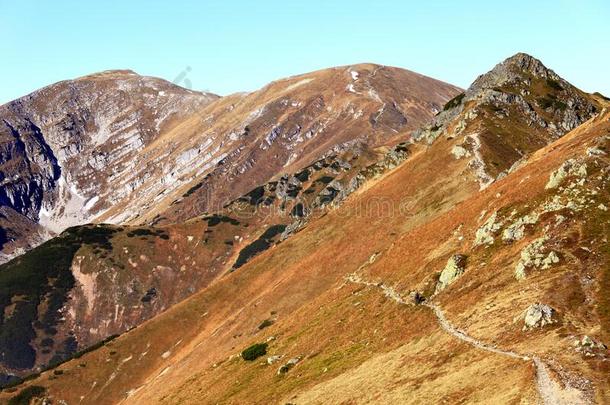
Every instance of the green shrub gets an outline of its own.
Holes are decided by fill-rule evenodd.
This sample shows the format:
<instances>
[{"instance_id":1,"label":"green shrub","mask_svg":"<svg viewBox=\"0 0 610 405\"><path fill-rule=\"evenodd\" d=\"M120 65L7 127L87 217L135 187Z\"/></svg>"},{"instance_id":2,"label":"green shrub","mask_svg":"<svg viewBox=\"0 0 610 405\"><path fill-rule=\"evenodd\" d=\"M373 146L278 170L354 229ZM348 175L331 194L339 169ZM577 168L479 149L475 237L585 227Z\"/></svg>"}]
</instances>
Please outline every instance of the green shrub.
<instances>
[{"instance_id":1,"label":"green shrub","mask_svg":"<svg viewBox=\"0 0 610 405\"><path fill-rule=\"evenodd\" d=\"M555 90L563 90L563 88L560 84L560 83L555 80L548 78L546 80L547 86Z\"/></svg>"},{"instance_id":2,"label":"green shrub","mask_svg":"<svg viewBox=\"0 0 610 405\"><path fill-rule=\"evenodd\" d=\"M41 346L46 347L51 347L55 344L54 343L53 339L49 338L44 338L41 342Z\"/></svg>"},{"instance_id":3,"label":"green shrub","mask_svg":"<svg viewBox=\"0 0 610 405\"><path fill-rule=\"evenodd\" d=\"M241 356L244 360L248 361L252 361L266 354L267 352L267 347L268 347L267 343L256 343L242 351Z\"/></svg>"},{"instance_id":4,"label":"green shrub","mask_svg":"<svg viewBox=\"0 0 610 405\"><path fill-rule=\"evenodd\" d=\"M72 358L77 359L81 357L85 354L95 350L107 344L118 337L118 333L113 335L109 336L105 339L94 344L76 353L72 356Z\"/></svg>"},{"instance_id":5,"label":"green shrub","mask_svg":"<svg viewBox=\"0 0 610 405\"><path fill-rule=\"evenodd\" d=\"M286 229L286 225L272 225L266 229L261 236L241 250L236 261L232 267L236 269L242 266L252 258L258 254L268 249L275 241L275 237L281 234Z\"/></svg>"},{"instance_id":6,"label":"green shrub","mask_svg":"<svg viewBox=\"0 0 610 405\"><path fill-rule=\"evenodd\" d=\"M269 319L265 319L258 327L259 330L261 330L274 324L273 320Z\"/></svg>"},{"instance_id":7,"label":"green shrub","mask_svg":"<svg viewBox=\"0 0 610 405\"><path fill-rule=\"evenodd\" d=\"M451 109L460 105L462 101L465 96L465 93L461 93L447 102L444 107L443 110L447 110Z\"/></svg>"},{"instance_id":8,"label":"green shrub","mask_svg":"<svg viewBox=\"0 0 610 405\"><path fill-rule=\"evenodd\" d=\"M184 198L189 196L192 194L204 185L203 182L200 182L189 189L182 197Z\"/></svg>"},{"instance_id":9,"label":"green shrub","mask_svg":"<svg viewBox=\"0 0 610 405\"><path fill-rule=\"evenodd\" d=\"M40 386L33 385L25 388L17 395L9 400L8 405L29 405L32 399L41 397L45 393L46 389L44 387Z\"/></svg>"},{"instance_id":10,"label":"green shrub","mask_svg":"<svg viewBox=\"0 0 610 405\"><path fill-rule=\"evenodd\" d=\"M556 109L563 110L567 109L567 104L561 101L558 100L554 102L554 108Z\"/></svg>"},{"instance_id":11,"label":"green shrub","mask_svg":"<svg viewBox=\"0 0 610 405\"><path fill-rule=\"evenodd\" d=\"M314 183L321 183L326 185L333 181L334 179L333 177L329 176L322 176L314 181Z\"/></svg>"},{"instance_id":12,"label":"green shrub","mask_svg":"<svg viewBox=\"0 0 610 405\"><path fill-rule=\"evenodd\" d=\"M562 101L556 99L556 98L550 96L548 97L544 97L537 99L538 103L541 108L546 109L550 107L553 107L553 109L564 110L567 108L567 104Z\"/></svg>"}]
</instances>

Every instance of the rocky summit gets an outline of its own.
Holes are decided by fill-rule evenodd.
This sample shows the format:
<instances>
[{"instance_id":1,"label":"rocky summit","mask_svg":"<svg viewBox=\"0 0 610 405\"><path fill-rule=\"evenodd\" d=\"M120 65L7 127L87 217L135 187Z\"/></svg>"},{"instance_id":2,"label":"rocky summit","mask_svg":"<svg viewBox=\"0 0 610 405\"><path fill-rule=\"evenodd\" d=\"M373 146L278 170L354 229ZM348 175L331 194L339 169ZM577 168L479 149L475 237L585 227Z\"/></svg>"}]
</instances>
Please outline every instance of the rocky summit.
<instances>
[{"instance_id":1,"label":"rocky summit","mask_svg":"<svg viewBox=\"0 0 610 405\"><path fill-rule=\"evenodd\" d=\"M0 107L0 243L3 263L0 267L0 403L167 404L478 403L604 404L609 402L610 269L610 99L578 89L534 57L519 52L478 77L466 90L402 69L372 64L335 67L275 81L256 91L222 96L197 92L129 71L109 71L51 85Z\"/></svg>"}]
</instances>

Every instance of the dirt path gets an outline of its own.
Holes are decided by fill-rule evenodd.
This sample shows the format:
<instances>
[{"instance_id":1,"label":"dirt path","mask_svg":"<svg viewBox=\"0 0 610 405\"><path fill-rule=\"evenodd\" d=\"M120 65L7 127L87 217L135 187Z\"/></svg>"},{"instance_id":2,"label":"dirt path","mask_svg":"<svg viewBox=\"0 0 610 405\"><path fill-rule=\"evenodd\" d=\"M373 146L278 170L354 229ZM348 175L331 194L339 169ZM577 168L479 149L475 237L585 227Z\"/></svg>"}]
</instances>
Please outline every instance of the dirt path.
<instances>
[{"instance_id":1,"label":"dirt path","mask_svg":"<svg viewBox=\"0 0 610 405\"><path fill-rule=\"evenodd\" d=\"M536 370L536 386L541 400L544 405L566 405L589 404L584 393L575 388L568 386L564 387L559 383L552 379L548 371L547 365L535 356L529 356L505 350L500 349L495 346L483 342L470 336L465 332L457 328L446 318L444 313L438 305L430 302L421 304L431 309L438 321L440 327L445 331L456 338L478 349L509 357L526 361L532 361ZM346 277L347 282L378 288L383 291L385 296L402 305L416 305L404 299L397 291L381 282L377 283L366 281L353 272Z\"/></svg>"},{"instance_id":2,"label":"dirt path","mask_svg":"<svg viewBox=\"0 0 610 405\"><path fill-rule=\"evenodd\" d=\"M521 355L511 351L506 351L480 341L468 335L451 324L446 318L441 308L434 304L430 303L423 303L423 305L432 309L442 329L453 336L479 349L510 357L527 361L532 360L527 356Z\"/></svg>"}]
</instances>

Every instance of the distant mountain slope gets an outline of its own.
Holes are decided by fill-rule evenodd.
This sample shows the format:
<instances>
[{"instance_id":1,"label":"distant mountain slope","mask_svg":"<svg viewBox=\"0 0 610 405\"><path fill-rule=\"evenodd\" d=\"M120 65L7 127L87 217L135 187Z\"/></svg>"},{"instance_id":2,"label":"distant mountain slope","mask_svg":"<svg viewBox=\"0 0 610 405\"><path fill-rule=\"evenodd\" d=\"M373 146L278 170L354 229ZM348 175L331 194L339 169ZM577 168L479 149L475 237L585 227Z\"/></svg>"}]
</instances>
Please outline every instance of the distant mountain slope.
<instances>
[{"instance_id":1,"label":"distant mountain slope","mask_svg":"<svg viewBox=\"0 0 610 405\"><path fill-rule=\"evenodd\" d=\"M132 192L143 184L154 163L141 151L162 134L198 109L218 98L214 95L186 90L163 80L140 76L130 71L109 71L51 85L22 98L0 106L0 205L25 217L17 222L24 223L33 222L42 225L35 235L26 235L15 231L23 228L14 223L8 224L10 233L16 234L3 247L3 252L9 256L72 225L90 222L118 202L130 199ZM158 180L156 188L146 190L151 200L164 184Z\"/></svg>"},{"instance_id":2,"label":"distant mountain slope","mask_svg":"<svg viewBox=\"0 0 610 405\"><path fill-rule=\"evenodd\" d=\"M199 115L182 125L179 130L190 135L191 142L210 142L209 148L223 158L214 166L184 187L159 201L136 221L151 220L155 223L168 223L185 220L204 211L214 212L233 199L264 183L285 173L293 172L327 155L347 150L357 145L372 147L394 145L409 138L411 132L431 118L444 103L461 91L457 87L402 69L369 64L327 69L276 81L252 93L227 96L201 110ZM198 154L192 154L191 159L198 160Z\"/></svg>"},{"instance_id":3,"label":"distant mountain slope","mask_svg":"<svg viewBox=\"0 0 610 405\"><path fill-rule=\"evenodd\" d=\"M360 65L325 70L274 82L257 92L223 97L186 90L162 80L137 75L129 71L110 71L52 85L0 107L0 165L1 169L0 204L24 216L14 226L4 223L3 227L11 236L2 247L4 257L9 258L69 226L91 222L123 223L168 222L187 219L207 211L213 211L256 186L287 170L294 170L326 155L358 143L373 146L395 144L430 118L449 99L459 92L458 88L405 70L374 65ZM24 231L36 223L40 225L29 235Z\"/></svg>"},{"instance_id":4,"label":"distant mountain slope","mask_svg":"<svg viewBox=\"0 0 610 405\"><path fill-rule=\"evenodd\" d=\"M14 349L0 359L6 374L24 374L69 357L77 351L137 325L208 285L219 275L242 266L252 258L307 226L309 220L336 206L366 182L400 163L409 154L404 146L386 147L409 137L410 131L433 115L459 89L405 70L372 65L361 65L321 71L272 83L258 92L218 99L126 72L109 72L55 85L41 91L71 104L88 106L85 115L99 120L93 110L100 107L121 124L128 107L118 113L111 106L125 102L138 116L130 126L112 125L101 142L97 125L67 132L72 138L60 138L66 129L50 125L35 128L36 136L12 123L44 121L43 114L65 114L32 105L38 94L8 105L13 147L24 139L40 149L38 155L25 147L18 159L11 154L6 160L7 173L12 164L29 171L28 187L20 187L25 180L4 183L9 203L0 224L6 224L6 244L23 248L44 241L67 226L84 222L107 222L114 225L72 227L35 249L0 267L0 308L14 308L3 321L4 331L0 333L0 351ZM186 105L162 126L148 130L149 138L140 134L166 108L164 103L150 111L128 98L132 93L151 103L168 95L164 85L179 93L176 102ZM98 167L84 157L105 155L109 160ZM139 145L124 148L120 142L127 135ZM82 94L111 92L94 99L96 105ZM79 90L71 102L66 92L76 86ZM68 145L58 150L58 137ZM385 112L404 110L399 116ZM188 106L192 97L199 107ZM27 298L28 306L17 303Z\"/></svg>"},{"instance_id":5,"label":"distant mountain slope","mask_svg":"<svg viewBox=\"0 0 610 405\"><path fill-rule=\"evenodd\" d=\"M537 60L521 53L503 63L522 82L519 92L535 98L553 95L558 102L541 109L532 102L492 88L493 102L479 96L477 83L463 96L453 101L403 149L406 156L365 179L346 199L308 219L305 225L280 244L255 221L251 225L269 246L196 294L114 340L17 387L14 391L0 394L5 399L38 386L39 397L85 403L309 403L374 402L389 403L420 402L540 403L607 403L610 396L608 380L608 266L610 259L607 240L610 203L608 183L610 120L607 102L578 90L554 77L562 89L550 90L528 75L541 74ZM333 180L350 183L353 173L341 168L352 151L344 151L340 158L307 178L297 171L252 191L223 208L234 215L269 200L274 213L292 210L315 182L314 193L322 199L334 193ZM247 362L241 351L258 342L267 354ZM464 141L480 133L480 150ZM337 178L321 180L331 172L337 162ZM180 246L177 251L186 256L194 250ZM493 78L493 87L507 85ZM226 259L227 270L237 262ZM293 217L271 216L289 222Z\"/></svg>"}]
</instances>

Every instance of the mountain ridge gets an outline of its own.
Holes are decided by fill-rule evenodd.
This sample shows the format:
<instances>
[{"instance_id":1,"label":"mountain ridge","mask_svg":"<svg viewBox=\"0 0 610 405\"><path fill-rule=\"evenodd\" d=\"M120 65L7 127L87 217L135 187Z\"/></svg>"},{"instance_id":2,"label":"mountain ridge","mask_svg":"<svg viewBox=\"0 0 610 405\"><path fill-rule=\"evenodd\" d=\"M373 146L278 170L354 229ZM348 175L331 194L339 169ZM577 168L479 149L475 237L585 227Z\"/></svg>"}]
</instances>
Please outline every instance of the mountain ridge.
<instances>
[{"instance_id":1,"label":"mountain ridge","mask_svg":"<svg viewBox=\"0 0 610 405\"><path fill-rule=\"evenodd\" d=\"M174 284L194 282L186 272L213 266L203 262L191 268L190 257L218 262L219 273L181 302L166 307L112 341L64 363L19 387L42 386L46 399L112 403L276 402L319 403L350 400L399 402L417 396L420 400L534 402L548 397L587 403L607 399L607 304L603 292L608 281L604 267L610 260L603 237L607 231L609 125L608 104L550 75L562 89L545 80L552 72L527 55L518 54L492 70L492 76L502 76L506 66L524 66L523 72L508 80L476 80L471 94L448 100L414 136L390 130L404 126L396 114L386 121L379 119L378 103L368 121L373 132L377 122L385 132L362 143L338 144L331 154L303 166L286 166L212 214L196 206L204 185L194 184L153 227L125 225L106 239L84 240L67 271L77 277L71 305L84 311L90 304L88 276L101 280L111 269L124 278L120 265L147 276L149 267L161 263L165 269L152 270L166 281L154 285L145 280L134 292L154 305L161 305ZM361 93L369 100L371 71L340 69L343 80L335 87L348 95ZM269 358L248 363L239 352L256 343L265 345ZM107 231L100 225L74 228L75 235L89 239L91 230ZM455 339L454 330L489 349L485 352ZM535 363L496 353L526 353ZM117 314L110 307L96 315L104 319ZM405 141L390 150L386 144L395 139ZM286 84L303 86L302 76ZM274 145L257 138L255 145ZM214 250L203 252L201 242ZM531 68L539 77L529 78Z\"/></svg>"},{"instance_id":2,"label":"mountain ridge","mask_svg":"<svg viewBox=\"0 0 610 405\"><path fill-rule=\"evenodd\" d=\"M38 132L76 137L79 143L66 142L65 152L57 153L57 139L52 145L61 169L59 176L52 173L49 190L34 189L39 199L22 217L43 227L71 209L76 213L91 212L90 216L78 217L71 223L58 221L57 233L64 227L74 225L43 244L3 265L0 283L8 287L1 299L4 308L13 308L10 318L3 319L6 333L0 333L0 345L13 348L14 355L3 360L8 374L34 371L72 356L75 352L135 326L190 295L307 226L309 220L338 204L368 180L399 164L408 153L399 147L391 148L383 145L404 137L425 117L432 116L432 108L450 97L457 89L436 81L428 83L450 93L442 99L437 94L414 103L425 91L419 78L397 69L365 66L357 76L352 68L328 69L267 86L260 92L209 101L176 123L168 123L168 131L151 128L156 122L134 120L126 130L110 131L103 136L87 126L89 114L84 114L84 123L54 128L46 119ZM164 91L159 83L129 73L126 80L145 83L143 94L125 98L129 114L138 113L131 100L148 99L145 95ZM89 79L80 80L87 86L111 85L110 98L123 95L112 74L103 74L91 84ZM129 143L116 164L112 164L114 141L126 136ZM23 162L38 180L34 155L23 152ZM132 182L124 192L129 201L121 202L122 178ZM29 122L30 112L25 105L16 119ZM55 87L72 89L72 81L41 90L53 94ZM21 276L32 280L22 286L7 286ZM241 185L230 177L252 172ZM83 180L71 177L70 158ZM213 196L213 186L226 187L226 194ZM27 296L36 306L19 304L20 295ZM390 88L393 79L406 83L403 89ZM157 213L169 208L174 217L163 218ZM400 111L399 102L408 103L411 110ZM27 140L30 134L19 128L19 136ZM109 223L78 226L82 221ZM101 106L113 111L115 100ZM11 227L16 226L13 216L5 218ZM393 113L386 117L383 112L387 104ZM8 181L4 190L14 190L14 184ZM204 200L215 196L218 206ZM135 206L143 209L132 214L128 209ZM179 171L184 169L187 177L183 182ZM102 182L88 177L94 172ZM16 343L14 333L22 336Z\"/></svg>"},{"instance_id":3,"label":"mountain ridge","mask_svg":"<svg viewBox=\"0 0 610 405\"><path fill-rule=\"evenodd\" d=\"M285 164L306 166L340 143L354 140L357 125L363 131L375 124L374 133L381 137L393 136L397 128L413 129L431 114L432 107L441 103L457 89L437 81L419 83L411 72L377 66L383 77L371 83L379 85L382 96L398 101L411 97L405 113L414 121L407 123L403 113L392 104L370 124L357 103L369 109L386 104L368 82L362 84L371 95L352 93L349 86L361 86L344 68L328 69L274 82L256 92L222 97L183 89L168 82L123 71L107 71L52 85L0 107L0 115L15 128L20 121L24 139L34 139L31 148L43 149L47 143L54 152L23 156L20 164L29 167L30 183L21 172L22 182L7 180L15 175L15 159L10 153L3 157L5 180L1 192L6 194L6 206L25 216L20 224L4 224L13 236L2 251L6 259L25 250L67 226L94 221L114 223L150 221L165 208L209 173L202 190L226 187L221 179L229 169L234 179L246 172L252 173L252 179L236 189L206 191L197 203L201 205L193 215L211 205L218 207L268 179ZM44 158L59 159L63 177L54 180L52 169L29 163L33 159ZM33 220L40 225L32 243L21 235ZM401 92L393 90L386 83L393 78L401 80L407 85ZM427 95L422 86L427 83L448 96ZM338 84L343 82L345 87L333 89L319 84L332 78ZM16 142L9 134L4 134L6 149ZM35 196L30 207L17 206L13 201L29 201ZM334 126L330 137L321 138L316 135ZM52 113L44 104L49 97L54 97ZM317 94L337 100L327 106ZM309 145L301 158L297 142ZM282 153L282 158L267 159L266 155ZM364 143L379 141L360 135ZM37 124L35 130L28 127L28 122Z\"/></svg>"}]
</instances>

